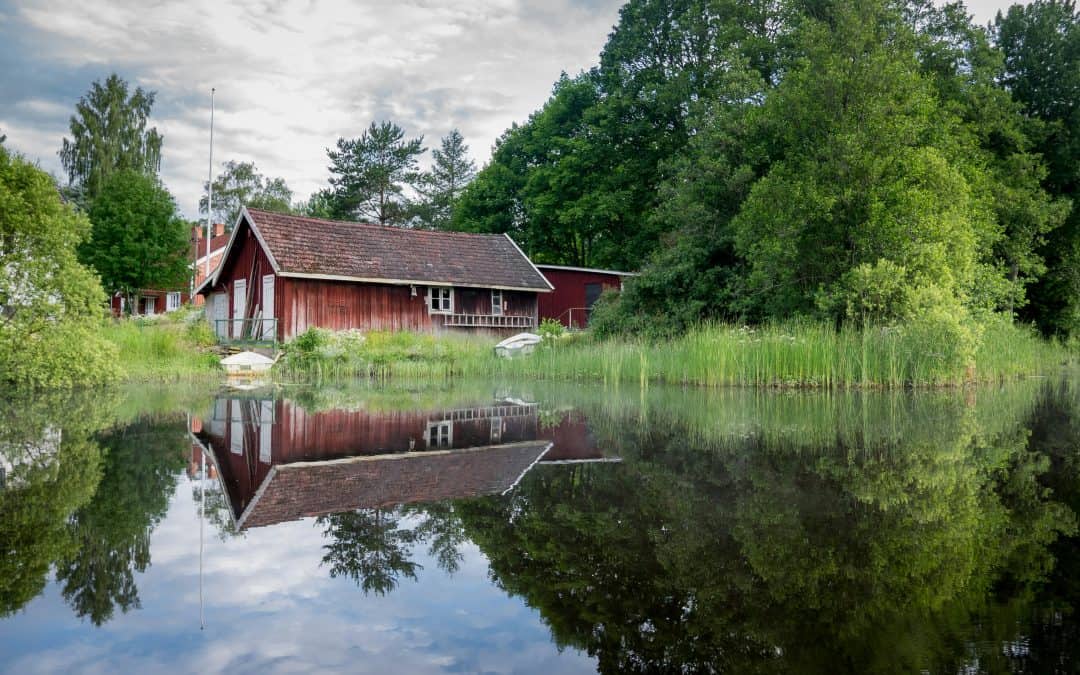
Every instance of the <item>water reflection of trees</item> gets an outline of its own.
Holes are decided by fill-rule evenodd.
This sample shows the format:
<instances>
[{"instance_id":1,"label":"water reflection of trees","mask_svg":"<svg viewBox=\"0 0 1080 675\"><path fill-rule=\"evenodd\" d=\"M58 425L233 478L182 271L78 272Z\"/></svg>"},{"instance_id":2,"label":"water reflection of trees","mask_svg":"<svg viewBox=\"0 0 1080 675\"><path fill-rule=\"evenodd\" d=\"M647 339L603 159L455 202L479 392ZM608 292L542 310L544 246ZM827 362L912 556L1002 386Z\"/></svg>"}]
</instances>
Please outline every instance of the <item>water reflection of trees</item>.
<instances>
[{"instance_id":1,"label":"water reflection of trees","mask_svg":"<svg viewBox=\"0 0 1080 675\"><path fill-rule=\"evenodd\" d=\"M111 619L117 609L124 613L140 606L135 574L145 572L151 561L150 534L165 515L170 497L175 489L178 475L185 465L184 452L188 447L184 417L168 419L143 418L135 423L99 434L99 442L104 450L103 477L91 502L74 514L70 525L77 544L76 553L57 564L56 575L64 597L78 616L88 618L97 626Z\"/></svg>"},{"instance_id":2,"label":"water reflection of trees","mask_svg":"<svg viewBox=\"0 0 1080 675\"><path fill-rule=\"evenodd\" d=\"M68 525L71 514L90 501L101 477L101 451L91 434L107 423L108 395L90 399L69 393L52 392L24 398L10 398L0 401L0 465L3 469L3 479L0 483L0 617L15 612L43 590L50 567L57 561L73 555L77 549L77 542Z\"/></svg>"},{"instance_id":3,"label":"water reflection of trees","mask_svg":"<svg viewBox=\"0 0 1080 675\"><path fill-rule=\"evenodd\" d=\"M0 492L0 616L17 610L43 590L50 568L54 569L64 597L76 613L99 625L112 617L117 607L124 612L139 605L135 573L145 571L150 562L149 535L165 513L178 470L182 467L185 427L182 417L136 417L147 414L148 402L144 399L134 409L120 391L103 390L92 392L47 392L0 402L0 465L6 469Z\"/></svg>"},{"instance_id":4,"label":"water reflection of trees","mask_svg":"<svg viewBox=\"0 0 1080 675\"><path fill-rule=\"evenodd\" d=\"M590 412L590 421L600 440L628 460L617 466L536 467L507 498L469 501L458 506L468 534L489 557L496 582L540 610L559 645L581 647L597 657L604 672L660 670L943 672L973 667L996 671L1038 658L1023 649L1017 621L1030 621L1046 576L1055 573L1055 548L1074 534L1078 467L1051 474L1050 465L1064 463L1037 438L1044 403L1034 409L1025 393L987 394L978 403L952 394L836 400L818 398L821 425L811 430L812 398L775 398L760 402L757 416L738 420L738 411L716 409L712 417L694 410L694 402L650 408L646 420L640 405L621 408L607 401ZM1075 465L1077 434L1058 445Z\"/></svg>"},{"instance_id":5,"label":"water reflection of trees","mask_svg":"<svg viewBox=\"0 0 1080 675\"><path fill-rule=\"evenodd\" d=\"M329 541L324 547L323 564L328 567L331 577L344 576L353 579L364 592L384 595L396 589L403 579L415 580L423 566L413 559L415 545L428 545L427 553L445 573L452 574L460 568L463 557L459 547L466 539L464 529L451 501L426 504L374 509L364 509L319 517L315 524L324 528L324 535Z\"/></svg>"}]
</instances>

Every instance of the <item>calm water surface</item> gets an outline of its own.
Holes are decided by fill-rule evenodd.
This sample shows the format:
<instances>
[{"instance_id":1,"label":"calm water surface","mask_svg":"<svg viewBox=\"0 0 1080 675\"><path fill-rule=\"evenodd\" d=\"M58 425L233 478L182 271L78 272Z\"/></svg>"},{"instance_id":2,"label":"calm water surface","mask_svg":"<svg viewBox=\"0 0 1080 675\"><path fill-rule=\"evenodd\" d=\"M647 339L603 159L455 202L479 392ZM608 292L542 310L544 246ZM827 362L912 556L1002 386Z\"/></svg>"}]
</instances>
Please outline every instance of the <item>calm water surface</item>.
<instances>
[{"instance_id":1,"label":"calm water surface","mask_svg":"<svg viewBox=\"0 0 1080 675\"><path fill-rule=\"evenodd\" d=\"M1080 671L1080 541L1080 384L1039 380L993 389L911 394L836 394L496 385L271 387L242 391L177 387L47 395L0 402L0 672L457 672L1068 673Z\"/></svg>"}]
</instances>

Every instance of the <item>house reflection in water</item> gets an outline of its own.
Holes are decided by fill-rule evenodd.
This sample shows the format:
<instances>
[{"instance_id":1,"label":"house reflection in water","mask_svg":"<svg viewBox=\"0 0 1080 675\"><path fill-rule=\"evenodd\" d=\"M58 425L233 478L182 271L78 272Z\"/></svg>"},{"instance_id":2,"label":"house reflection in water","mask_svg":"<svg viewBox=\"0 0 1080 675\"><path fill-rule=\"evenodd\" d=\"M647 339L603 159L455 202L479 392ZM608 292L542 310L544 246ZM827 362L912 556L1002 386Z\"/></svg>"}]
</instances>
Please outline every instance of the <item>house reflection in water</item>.
<instances>
[{"instance_id":1,"label":"house reflection in water","mask_svg":"<svg viewBox=\"0 0 1080 675\"><path fill-rule=\"evenodd\" d=\"M351 510L506 493L537 463L616 461L598 449L582 417L568 413L556 425L541 425L537 404L508 400L480 406L446 410L373 411L337 409L313 412L286 398L217 398L210 419L192 421L193 443L205 449L228 496L233 516L239 529Z\"/></svg>"}]
</instances>

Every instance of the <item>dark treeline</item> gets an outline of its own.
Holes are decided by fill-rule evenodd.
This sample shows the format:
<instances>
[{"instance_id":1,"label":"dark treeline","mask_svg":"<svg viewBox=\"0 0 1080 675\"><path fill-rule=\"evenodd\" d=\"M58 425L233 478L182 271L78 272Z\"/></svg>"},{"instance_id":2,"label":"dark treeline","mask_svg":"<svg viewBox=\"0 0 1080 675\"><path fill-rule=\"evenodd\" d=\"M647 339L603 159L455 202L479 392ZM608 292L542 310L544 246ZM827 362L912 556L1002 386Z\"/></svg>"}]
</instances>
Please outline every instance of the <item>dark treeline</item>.
<instances>
[{"instance_id":1,"label":"dark treeline","mask_svg":"<svg viewBox=\"0 0 1080 675\"><path fill-rule=\"evenodd\" d=\"M1080 34L1074 2L1045 0L1011 8L986 28L975 25L961 2L939 7L926 0L855 2L851 0L632 0L623 8L595 69L557 81L550 100L523 124L510 127L496 143L491 161L464 191L451 220L455 229L511 233L536 261L642 270L644 275L596 317L600 329L671 332L706 318L755 321L800 315L881 323L940 314L976 323L989 312L1013 313L1050 333L1067 334L1080 327L1080 237L1070 198L1076 186L1080 130Z\"/></svg>"}]
</instances>

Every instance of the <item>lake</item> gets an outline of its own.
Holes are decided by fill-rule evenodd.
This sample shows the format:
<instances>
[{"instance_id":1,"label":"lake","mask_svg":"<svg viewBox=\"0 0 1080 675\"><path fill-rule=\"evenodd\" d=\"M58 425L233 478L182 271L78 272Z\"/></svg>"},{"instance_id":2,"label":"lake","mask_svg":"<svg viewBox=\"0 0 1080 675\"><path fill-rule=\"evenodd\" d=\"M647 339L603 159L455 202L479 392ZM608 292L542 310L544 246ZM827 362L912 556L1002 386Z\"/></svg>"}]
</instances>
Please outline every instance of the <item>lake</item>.
<instances>
[{"instance_id":1,"label":"lake","mask_svg":"<svg viewBox=\"0 0 1080 675\"><path fill-rule=\"evenodd\" d=\"M466 672L1059 673L1080 671L1080 561L1080 384L1075 380L1024 380L999 388L887 393L792 392L748 389L608 388L535 383L377 384L361 382L232 390L185 385L44 394L0 402L0 672Z\"/></svg>"}]
</instances>

